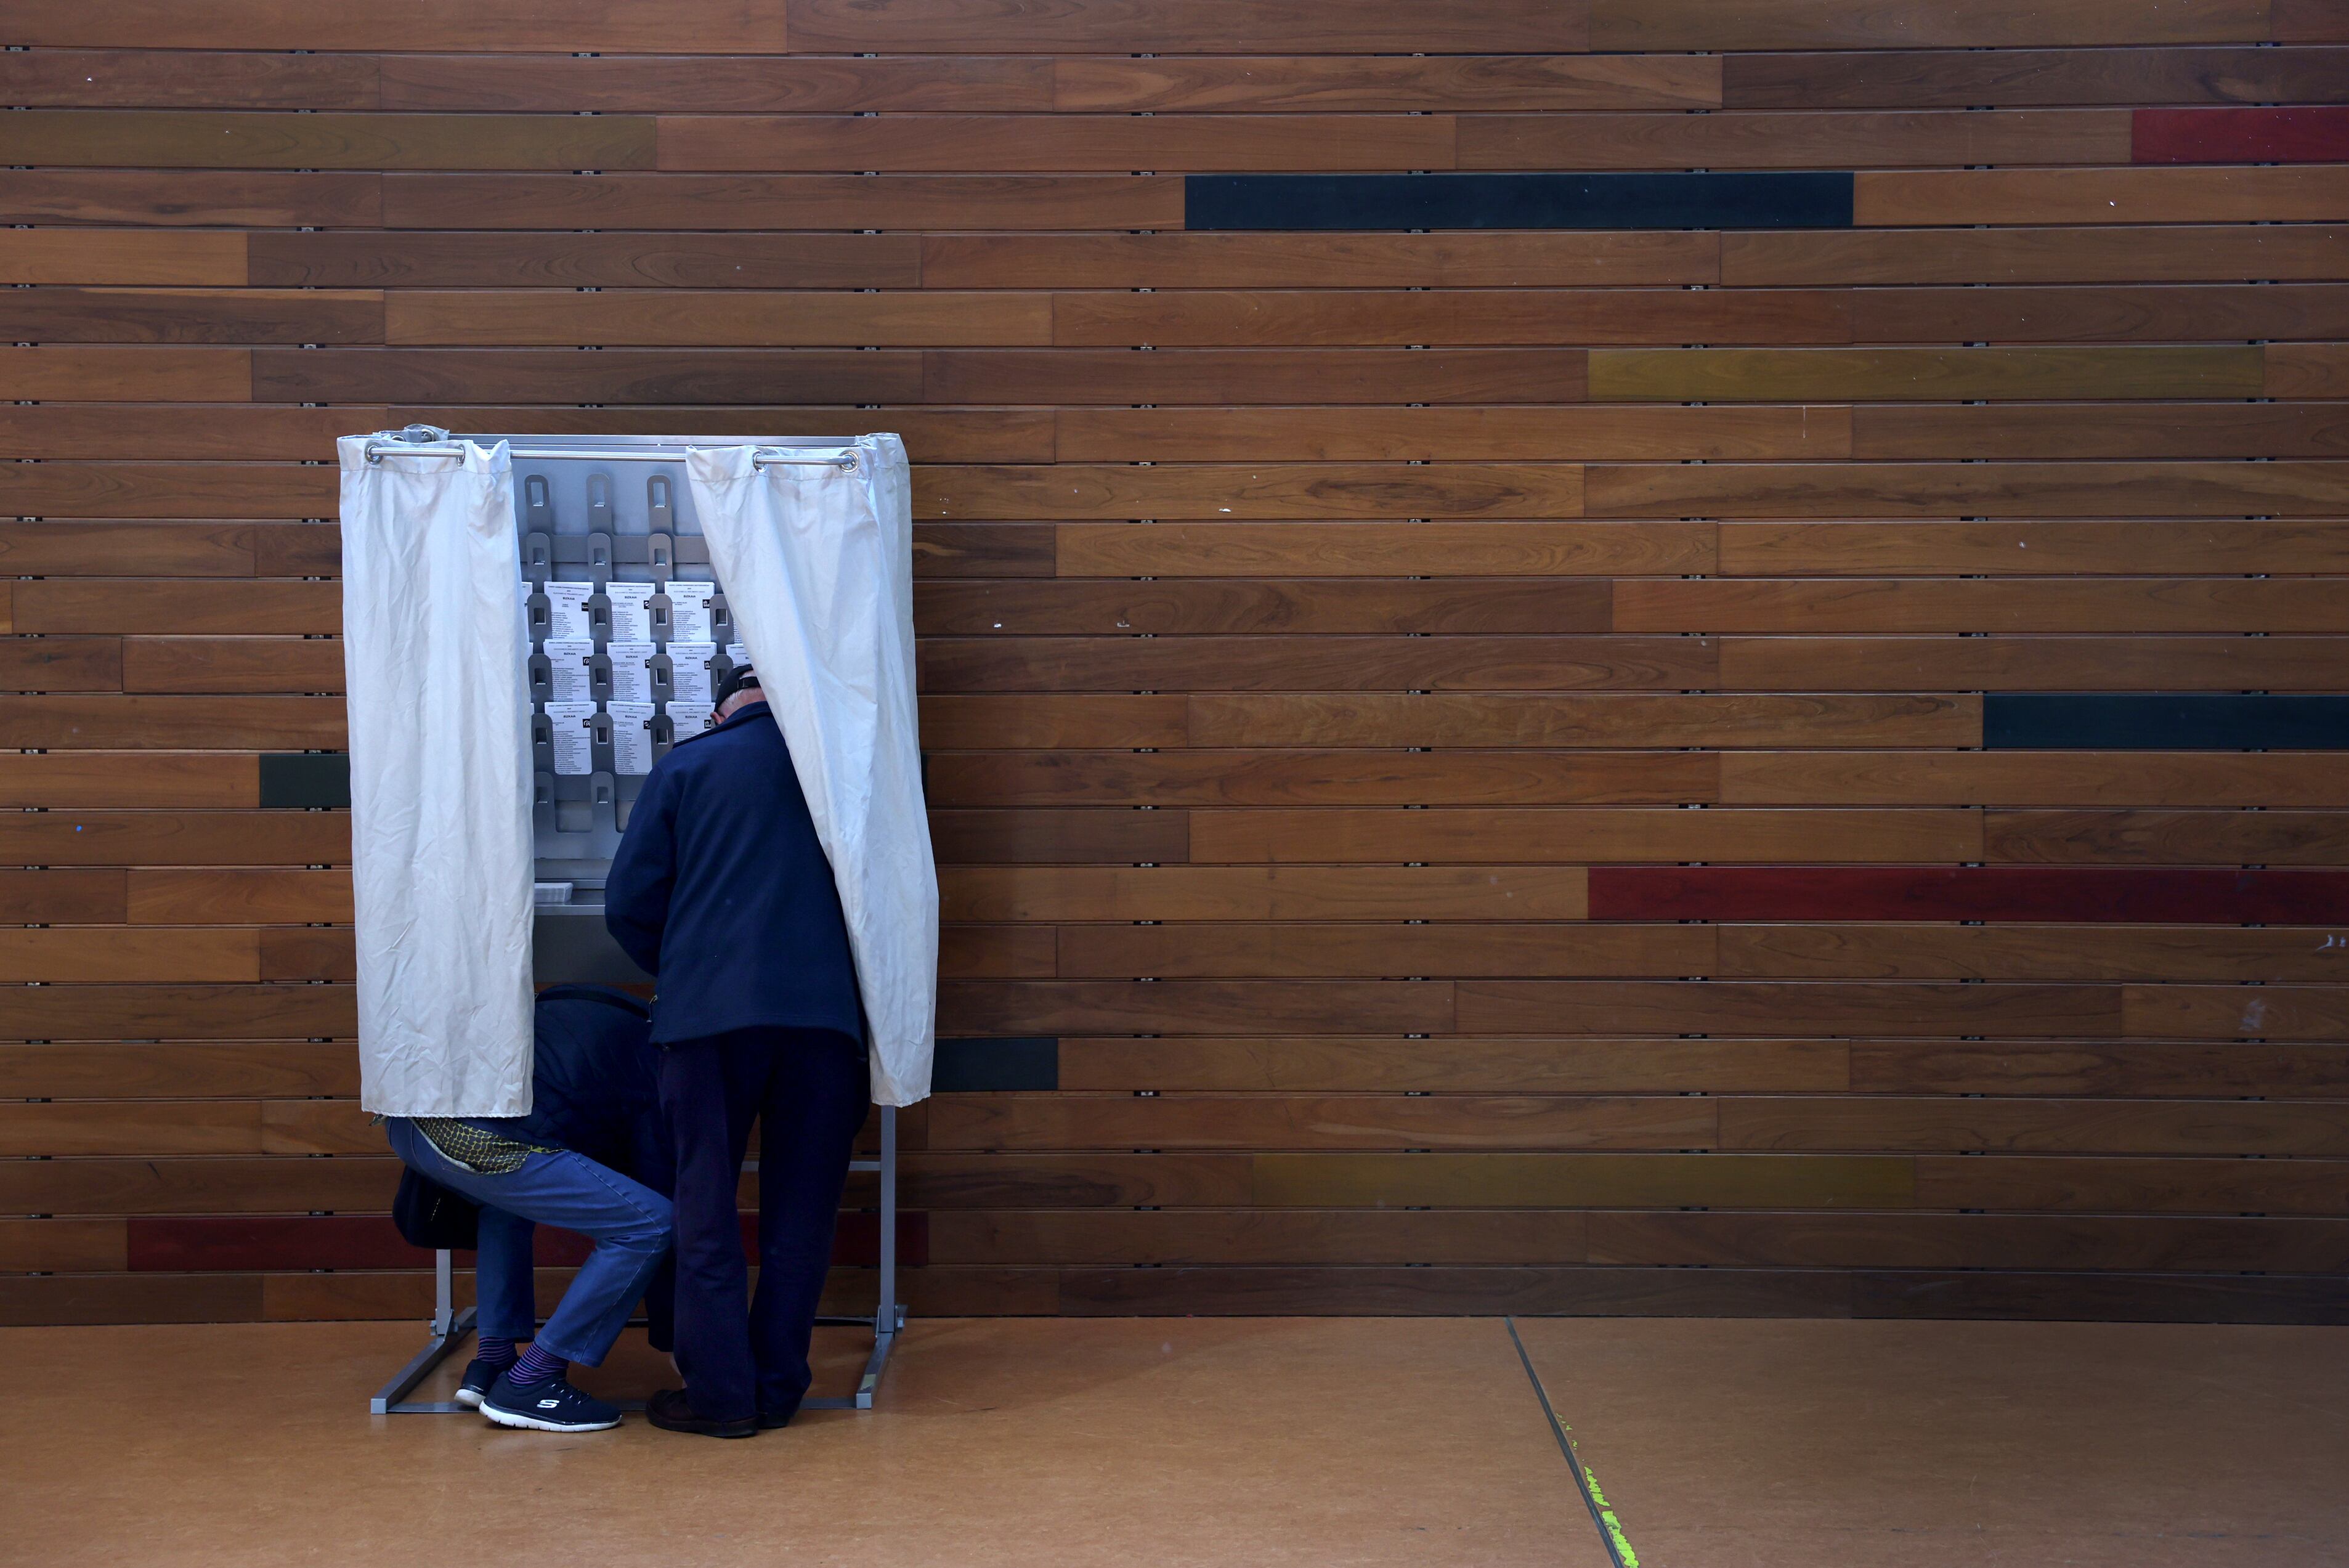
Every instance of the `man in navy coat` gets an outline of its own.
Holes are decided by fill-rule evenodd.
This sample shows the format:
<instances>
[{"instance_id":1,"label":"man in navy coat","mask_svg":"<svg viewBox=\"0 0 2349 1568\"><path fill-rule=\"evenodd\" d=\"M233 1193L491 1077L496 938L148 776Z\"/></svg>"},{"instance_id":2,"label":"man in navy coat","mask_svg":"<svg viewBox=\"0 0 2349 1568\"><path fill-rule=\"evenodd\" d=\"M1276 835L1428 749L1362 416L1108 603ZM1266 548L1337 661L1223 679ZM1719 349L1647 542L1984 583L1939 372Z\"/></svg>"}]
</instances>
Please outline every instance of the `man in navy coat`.
<instances>
[{"instance_id":1,"label":"man in navy coat","mask_svg":"<svg viewBox=\"0 0 2349 1568\"><path fill-rule=\"evenodd\" d=\"M647 1418L667 1429L737 1438L787 1423L810 1386L809 1347L853 1142L870 1107L863 1015L841 902L782 734L750 669L740 666L719 687L716 728L680 742L654 766L636 804L606 883L606 925L621 947L657 980L652 1040L663 1049L658 1094L676 1156L676 1355L687 1386L655 1396ZM752 1119L761 1123L759 1285L750 1299L736 1198Z\"/></svg>"}]
</instances>

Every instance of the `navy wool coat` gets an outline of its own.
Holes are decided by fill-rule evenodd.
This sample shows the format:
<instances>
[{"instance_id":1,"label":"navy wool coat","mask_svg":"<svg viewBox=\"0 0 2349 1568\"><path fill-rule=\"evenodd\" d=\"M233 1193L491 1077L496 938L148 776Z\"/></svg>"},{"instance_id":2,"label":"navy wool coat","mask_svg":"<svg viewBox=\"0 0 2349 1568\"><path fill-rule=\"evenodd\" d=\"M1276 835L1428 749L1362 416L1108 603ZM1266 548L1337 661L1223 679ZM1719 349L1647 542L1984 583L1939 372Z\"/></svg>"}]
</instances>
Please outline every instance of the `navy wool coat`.
<instances>
[{"instance_id":1,"label":"navy wool coat","mask_svg":"<svg viewBox=\"0 0 2349 1568\"><path fill-rule=\"evenodd\" d=\"M654 766L636 804L606 881L606 927L626 952L657 981L651 1039L663 1045L761 1026L823 1028L863 1039L863 1015L843 909L783 736L767 703L743 707L714 730L679 742Z\"/></svg>"},{"instance_id":2,"label":"navy wool coat","mask_svg":"<svg viewBox=\"0 0 2349 1568\"><path fill-rule=\"evenodd\" d=\"M648 1010L634 997L607 987L560 984L539 992L534 1008L533 1109L524 1116L470 1119L472 1125L496 1131L525 1143L573 1150L665 1193L670 1189L671 1155L657 1100L657 1054L651 1045Z\"/></svg>"}]
</instances>

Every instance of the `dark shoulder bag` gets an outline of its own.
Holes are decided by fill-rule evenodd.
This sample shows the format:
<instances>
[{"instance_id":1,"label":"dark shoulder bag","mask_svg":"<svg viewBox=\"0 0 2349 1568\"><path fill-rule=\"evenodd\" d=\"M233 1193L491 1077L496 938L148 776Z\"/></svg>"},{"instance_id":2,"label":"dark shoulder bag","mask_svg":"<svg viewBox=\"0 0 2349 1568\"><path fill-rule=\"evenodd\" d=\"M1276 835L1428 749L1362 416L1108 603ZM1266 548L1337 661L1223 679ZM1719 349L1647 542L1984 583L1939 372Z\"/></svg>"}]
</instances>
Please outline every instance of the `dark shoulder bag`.
<instances>
[{"instance_id":1,"label":"dark shoulder bag","mask_svg":"<svg viewBox=\"0 0 2349 1568\"><path fill-rule=\"evenodd\" d=\"M479 1205L410 1168L405 1167L393 1203L392 1217L401 1235L410 1245L426 1250L477 1250Z\"/></svg>"}]
</instances>

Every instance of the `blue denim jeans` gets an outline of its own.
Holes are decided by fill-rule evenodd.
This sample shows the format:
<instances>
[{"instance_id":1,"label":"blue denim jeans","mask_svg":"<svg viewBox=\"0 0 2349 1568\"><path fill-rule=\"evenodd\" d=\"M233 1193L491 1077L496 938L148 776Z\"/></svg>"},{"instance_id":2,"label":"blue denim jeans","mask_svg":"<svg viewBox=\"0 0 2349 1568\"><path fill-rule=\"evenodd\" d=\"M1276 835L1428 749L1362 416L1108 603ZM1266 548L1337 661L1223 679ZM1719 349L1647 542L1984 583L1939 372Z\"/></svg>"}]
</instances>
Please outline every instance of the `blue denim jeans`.
<instances>
[{"instance_id":1,"label":"blue denim jeans","mask_svg":"<svg viewBox=\"0 0 2349 1568\"><path fill-rule=\"evenodd\" d=\"M576 1152L533 1153L512 1173L482 1175L448 1159L407 1118L390 1117L385 1122L392 1151L419 1173L481 1205L477 1274L477 1329L483 1334L534 1341L547 1354L586 1366L600 1366L671 1247L671 1202L648 1188ZM536 1329L533 1264L533 1229L539 1222L574 1231L595 1244L543 1329Z\"/></svg>"}]
</instances>

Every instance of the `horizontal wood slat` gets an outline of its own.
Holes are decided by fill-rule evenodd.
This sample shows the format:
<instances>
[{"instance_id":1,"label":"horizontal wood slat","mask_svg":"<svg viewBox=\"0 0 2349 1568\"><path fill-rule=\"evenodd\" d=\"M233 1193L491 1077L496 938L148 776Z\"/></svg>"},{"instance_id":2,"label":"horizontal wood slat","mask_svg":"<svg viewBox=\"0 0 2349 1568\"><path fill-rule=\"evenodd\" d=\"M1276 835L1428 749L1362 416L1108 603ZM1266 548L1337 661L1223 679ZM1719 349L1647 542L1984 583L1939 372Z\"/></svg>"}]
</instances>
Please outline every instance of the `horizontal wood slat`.
<instances>
[{"instance_id":1,"label":"horizontal wood slat","mask_svg":"<svg viewBox=\"0 0 2349 1568\"><path fill-rule=\"evenodd\" d=\"M2117 223L2338 222L2349 215L2349 174L2332 169L2254 167L2237 169L2158 169L1921 171L1863 172L1855 181L1854 222L1861 226L1953 225L1985 223Z\"/></svg>"},{"instance_id":2,"label":"horizontal wood slat","mask_svg":"<svg viewBox=\"0 0 2349 1568\"><path fill-rule=\"evenodd\" d=\"M12 284L94 286L162 285L237 286L249 282L246 260L249 239L243 233L93 232L47 228L12 230L0 234L0 280Z\"/></svg>"},{"instance_id":3,"label":"horizontal wood slat","mask_svg":"<svg viewBox=\"0 0 2349 1568\"><path fill-rule=\"evenodd\" d=\"M1919 867L1896 869L1685 867L1606 868L1592 873L1591 910L1601 919L2143 921L2147 922L2335 922L2349 911L2349 879L2337 873L2292 870L2075 869L1973 866L1959 867Z\"/></svg>"},{"instance_id":4,"label":"horizontal wood slat","mask_svg":"<svg viewBox=\"0 0 2349 1568\"><path fill-rule=\"evenodd\" d=\"M1587 872L1580 867L1526 866L1501 867L957 867L941 873L941 910L948 920L1009 921L1200 919L1473 919L1491 918L1496 900L1512 914L1526 919L1578 919L1587 912Z\"/></svg>"},{"instance_id":5,"label":"horizontal wood slat","mask_svg":"<svg viewBox=\"0 0 2349 1568\"><path fill-rule=\"evenodd\" d=\"M1179 176L1119 173L1086 176L774 174L739 176L687 173L524 174L390 173L380 177L381 223L386 228L467 228L522 230L558 227L649 228L685 217L696 226L725 230L879 228L904 231L942 227L1006 229L1181 228L1184 188Z\"/></svg>"},{"instance_id":6,"label":"horizontal wood slat","mask_svg":"<svg viewBox=\"0 0 2349 1568\"><path fill-rule=\"evenodd\" d=\"M748 47L780 52L786 44L781 6L770 0L690 0L660 16L616 15L596 0L492 0L488 5L429 0L413 12L400 41L410 47L475 50L491 36L515 49L578 48L627 52L668 52L686 36L714 27L734 35ZM117 47L129 38L150 48L360 50L382 46L379 16L291 9L273 0L236 0L195 15L160 0L129 0L100 14L54 0L30 0L12 19L17 42L44 46Z\"/></svg>"},{"instance_id":7,"label":"horizontal wood slat","mask_svg":"<svg viewBox=\"0 0 2349 1568\"><path fill-rule=\"evenodd\" d=\"M1944 753L1929 757L1845 753L1742 753L1721 758L1721 799L1727 804L1796 804L1816 801L1858 805L2036 805L2085 802L2116 805L2324 805L2349 803L2349 789L2328 753L2241 754L2145 752L2126 754L2054 750L2038 753Z\"/></svg>"},{"instance_id":8,"label":"horizontal wood slat","mask_svg":"<svg viewBox=\"0 0 2349 1568\"><path fill-rule=\"evenodd\" d=\"M385 220L382 177L375 172L250 172L239 171L44 170L0 174L0 210L14 223L205 227L336 225L377 226Z\"/></svg>"},{"instance_id":9,"label":"horizontal wood slat","mask_svg":"<svg viewBox=\"0 0 2349 1568\"><path fill-rule=\"evenodd\" d=\"M1071 114L1040 117L997 115L864 116L843 118L668 115L659 119L657 167L668 171L1203 171L1270 169L1385 170L1401 164L1449 169L1457 163L1455 126L1452 115L1319 115L1270 126L1255 116L1205 114L1172 116Z\"/></svg>"},{"instance_id":10,"label":"horizontal wood slat","mask_svg":"<svg viewBox=\"0 0 2349 1568\"><path fill-rule=\"evenodd\" d=\"M1722 101L1723 65L1714 59L1669 55L1585 57L1559 54L1442 56L1432 54L1405 56L1317 55L1165 57L1064 57L1050 61L1051 107L1072 110L1168 111L1217 109L1261 111L1506 109L1716 108Z\"/></svg>"},{"instance_id":11,"label":"horizontal wood slat","mask_svg":"<svg viewBox=\"0 0 2349 1568\"><path fill-rule=\"evenodd\" d=\"M1546 169L1823 168L2106 163L2129 161L2132 116L2117 109L1977 111L1807 112L1784 114L1732 110L1698 116L1585 113L1572 117L1482 115L1463 119L1456 146L1457 167L1464 169Z\"/></svg>"},{"instance_id":12,"label":"horizontal wood slat","mask_svg":"<svg viewBox=\"0 0 2349 1568\"><path fill-rule=\"evenodd\" d=\"M1742 977L1853 979L2333 980L2341 973L2342 932L2331 927L2250 929L2230 927L1757 925L1589 924L1565 930L1547 924L1448 924L1423 926L1303 923L1061 927L1055 948L1061 977L1378 977L1413 972L1515 978L1640 977L1699 972Z\"/></svg>"},{"instance_id":13,"label":"horizontal wood slat","mask_svg":"<svg viewBox=\"0 0 2349 1568\"><path fill-rule=\"evenodd\" d=\"M915 618L917 633L1035 636L1073 634L1227 635L1419 634L1478 633L1570 634L1605 631L1610 624L1611 591L1601 582L1538 583L1504 578L1416 582L1393 579L1312 579L1146 582L964 582L916 585Z\"/></svg>"},{"instance_id":14,"label":"horizontal wood slat","mask_svg":"<svg viewBox=\"0 0 2349 1568\"><path fill-rule=\"evenodd\" d=\"M1417 5L1374 0L1339 17L1309 5L1264 5L1258 0L1122 0L1038 14L1005 0L795 0L790 10L792 47L805 52L903 51L1031 54L1073 48L1170 54L1239 52L1236 45L1299 53L1410 53L1441 40L1454 50L1578 54L1588 44L1588 9L1581 4L1557 5L1532 0L1436 0Z\"/></svg>"},{"instance_id":15,"label":"horizontal wood slat","mask_svg":"<svg viewBox=\"0 0 2349 1568\"><path fill-rule=\"evenodd\" d=\"M623 287L644 288L906 288L921 282L920 241L916 236L852 234L743 235L705 233L543 234L415 231L398 234L264 232L248 236L251 283L280 286L392 286L414 288Z\"/></svg>"},{"instance_id":16,"label":"horizontal wood slat","mask_svg":"<svg viewBox=\"0 0 2349 1568\"><path fill-rule=\"evenodd\" d=\"M1743 0L1723 8L1695 0L1592 0L1590 47L1596 49L1647 48L1774 49L1813 47L1866 49L1893 47L1971 48L2015 46L2121 46L2261 40L2268 36L2268 6L2261 0L2214 0L2152 12L2127 0L2086 0L2058 14L2013 5L2005 0L1960 0L1951 5L1912 0L1852 11L1818 9L1796 0Z\"/></svg>"},{"instance_id":17,"label":"horizontal wood slat","mask_svg":"<svg viewBox=\"0 0 2349 1568\"><path fill-rule=\"evenodd\" d=\"M1722 281L1723 236L1702 232L1609 232L1490 234L1451 233L1419 234L927 234L920 242L920 277L926 287L1099 288L1320 287L1340 266L1350 287L1566 287L1601 285L1686 285Z\"/></svg>"},{"instance_id":18,"label":"horizontal wood slat","mask_svg":"<svg viewBox=\"0 0 2349 1568\"><path fill-rule=\"evenodd\" d=\"M1718 759L1687 752L1528 753L1485 750L1435 753L1330 750L1262 752L1201 748L1170 752L931 752L926 798L941 805L1283 805L1482 804L1595 805L1610 803L1709 801L1718 796Z\"/></svg>"},{"instance_id":19,"label":"horizontal wood slat","mask_svg":"<svg viewBox=\"0 0 2349 1568\"><path fill-rule=\"evenodd\" d=\"M1069 461L1299 461L1639 460L1683 456L1757 460L1851 456L1853 431L1851 416L1838 407L1629 406L1513 406L1499 407L1225 408L1080 409L1056 414L1053 428L1057 456ZM2349 434L2323 450L2349 450ZM1880 456L1942 455L1887 451Z\"/></svg>"},{"instance_id":20,"label":"horizontal wood slat","mask_svg":"<svg viewBox=\"0 0 2349 1568\"><path fill-rule=\"evenodd\" d=\"M1816 639L1731 637L1721 639L1717 666L1719 683L1732 689L1802 690L1834 687L1859 690L2333 690L2343 685L2349 644L2326 636L2006 636L1986 633L1970 636L1844 637ZM2079 757L2073 775L2085 798L2102 798L2093 759ZM1949 760L1952 768L1990 759Z\"/></svg>"},{"instance_id":21,"label":"horizontal wood slat","mask_svg":"<svg viewBox=\"0 0 2349 1568\"><path fill-rule=\"evenodd\" d=\"M2118 103L2303 102L2336 100L2344 89L2333 69L2343 61L2337 49L2230 46L2174 46L2121 49L1875 50L1843 53L1740 53L1723 57L1721 67L1721 102L1727 107L1805 108Z\"/></svg>"},{"instance_id":22,"label":"horizontal wood slat","mask_svg":"<svg viewBox=\"0 0 2349 1568\"><path fill-rule=\"evenodd\" d=\"M937 635L920 644L921 679L926 691L1339 690L1686 690L1712 686L1718 668L1718 645L1710 639L1670 637L1433 636L1405 639L1371 636L1289 636L1269 643L1250 636L995 638Z\"/></svg>"},{"instance_id":23,"label":"horizontal wood slat","mask_svg":"<svg viewBox=\"0 0 2349 1568\"><path fill-rule=\"evenodd\" d=\"M1811 746L1965 746L1979 743L1978 707L1964 698L1803 697L1609 694L1561 696L1435 695L1291 696L1196 695L1190 700L1189 738L1195 743L1232 745L1322 744L1383 745L1700 746L1729 748L1785 743L1799 736Z\"/></svg>"},{"instance_id":24,"label":"horizontal wood slat","mask_svg":"<svg viewBox=\"0 0 2349 1568\"><path fill-rule=\"evenodd\" d=\"M450 116L246 112L229 114L138 110L27 109L12 116L0 133L0 154L19 164L222 168L505 169L656 168L653 121L617 116Z\"/></svg>"},{"instance_id":25,"label":"horizontal wood slat","mask_svg":"<svg viewBox=\"0 0 2349 1568\"><path fill-rule=\"evenodd\" d=\"M2196 223L2148 232L2122 225L2116 208L2069 223L1962 231L1919 228L1878 232L1743 234L1721 236L1719 280L1732 287L1776 285L1994 284L2195 281L2339 280L2348 232L2338 224L2273 229L2255 224Z\"/></svg>"},{"instance_id":26,"label":"horizontal wood slat","mask_svg":"<svg viewBox=\"0 0 2349 1568\"><path fill-rule=\"evenodd\" d=\"M1623 631L1790 632L2063 632L2080 631L2340 633L2344 628L2341 602L2323 579L2158 578L1969 581L1937 578L1854 580L1630 580L1615 586L1613 625Z\"/></svg>"},{"instance_id":27,"label":"horizontal wood slat","mask_svg":"<svg viewBox=\"0 0 2349 1568\"><path fill-rule=\"evenodd\" d=\"M1966 813L1686 810L1675 808L1620 808L1342 810L1326 807L1309 811L1237 811L1200 814L1192 824L1191 856L1197 862L1296 861L1300 862L1421 861L1602 862L1689 859L1711 862L1809 862L1957 860L1982 855L1982 825Z\"/></svg>"}]
</instances>

